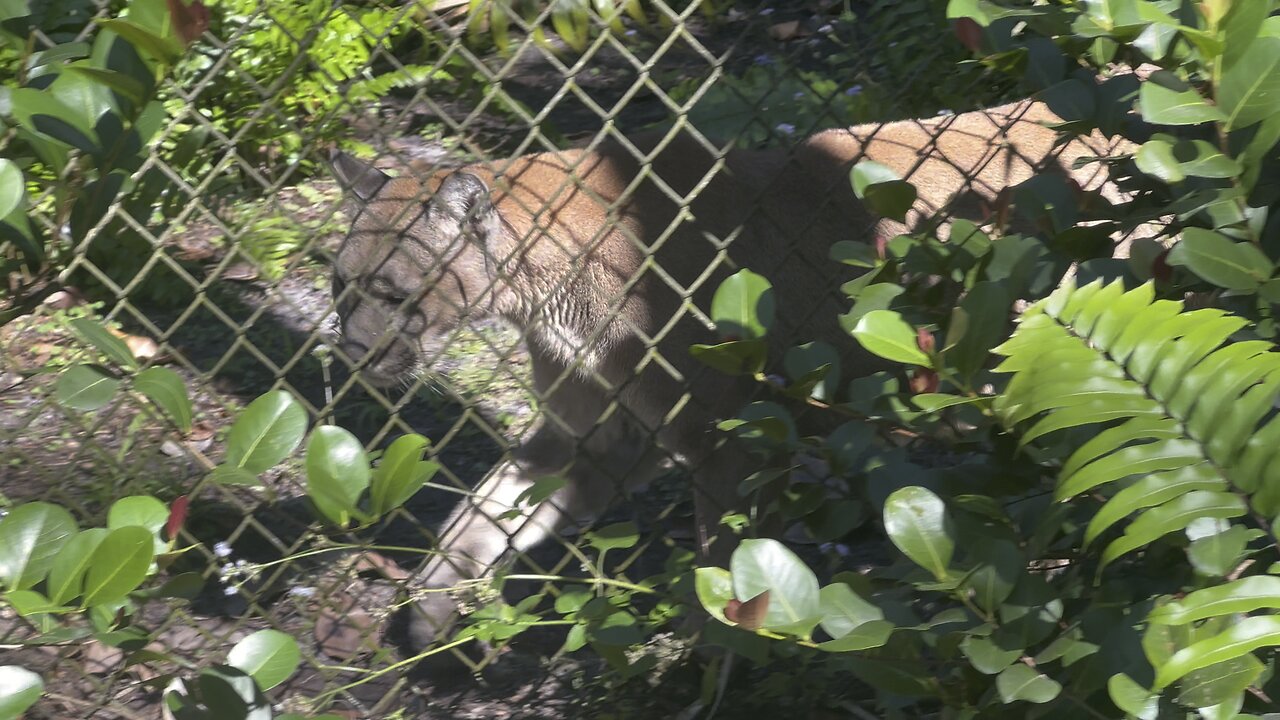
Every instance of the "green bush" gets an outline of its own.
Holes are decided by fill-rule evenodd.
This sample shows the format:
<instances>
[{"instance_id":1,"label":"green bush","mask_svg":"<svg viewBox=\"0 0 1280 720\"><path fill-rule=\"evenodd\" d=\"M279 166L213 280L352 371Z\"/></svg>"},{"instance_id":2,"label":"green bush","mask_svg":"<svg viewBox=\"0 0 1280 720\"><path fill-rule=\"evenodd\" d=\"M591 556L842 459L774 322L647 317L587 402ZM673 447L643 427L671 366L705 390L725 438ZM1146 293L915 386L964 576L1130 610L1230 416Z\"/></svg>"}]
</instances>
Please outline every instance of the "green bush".
<instances>
[{"instance_id":1,"label":"green bush","mask_svg":"<svg viewBox=\"0 0 1280 720\"><path fill-rule=\"evenodd\" d=\"M699 568L699 598L722 622L817 652L853 653L845 669L868 685L868 704L893 717L934 716L939 707L961 717L1249 717L1276 709L1272 649L1280 643L1276 518L1280 516L1280 477L1274 477L1280 366L1275 350L1277 143L1280 138L1280 2L1110 0L1057 4L951 0L957 33L990 66L1016 74L1064 119L1063 132L1121 134L1135 143L1134 169L1112 168L1135 196L1087 224L1050 177L1036 177L1014 190L1018 212L1034 217L1067 211L1066 223L1042 223L1041 235L990 237L964 220L952 222L947 244L926 235L894 237L879 256L838 244L832 257L869 270L845 288L854 305L841 322L866 350L903 366L909 387L888 375L853 381L847 395L822 400L854 426L825 438L800 439L772 430L792 424L782 403L759 403L722 426L770 449L817 454L856 491L848 501L870 507L898 554L894 563L861 575L842 573L824 588L798 558L771 540L743 543L729 569ZM784 380L765 380L763 356L740 341L699 349L715 366L753 373L776 392L808 398L833 369L787 366ZM902 181L855 169L853 183L869 205L892 201ZM1138 239L1126 259L1114 259L1107 235L1154 222L1163 237ZM917 438L915 454L880 443L876 428L906 428ZM750 292L742 308L771 289L765 281L722 285L723 294ZM788 468L763 469L744 484L743 493L787 475ZM1035 299L1009 335L1008 309L1015 298ZM1105 72L1145 62L1160 66L1146 78ZM1186 311L1181 300L1187 294L1217 307ZM1077 279L1056 287L1073 260ZM928 462L941 451L951 462ZM992 352L1004 359L989 371Z\"/></svg>"}]
</instances>

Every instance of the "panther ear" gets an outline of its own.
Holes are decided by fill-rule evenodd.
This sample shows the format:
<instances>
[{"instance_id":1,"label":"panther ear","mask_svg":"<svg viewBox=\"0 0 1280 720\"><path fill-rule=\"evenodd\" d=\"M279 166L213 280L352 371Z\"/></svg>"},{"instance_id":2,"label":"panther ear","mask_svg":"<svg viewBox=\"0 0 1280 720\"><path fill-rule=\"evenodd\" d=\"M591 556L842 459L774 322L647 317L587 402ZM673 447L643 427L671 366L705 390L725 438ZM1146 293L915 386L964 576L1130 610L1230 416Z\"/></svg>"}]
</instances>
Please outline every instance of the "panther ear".
<instances>
[{"instance_id":1,"label":"panther ear","mask_svg":"<svg viewBox=\"0 0 1280 720\"><path fill-rule=\"evenodd\" d=\"M489 189L482 180L473 174L459 171L451 174L443 181L431 202L438 210L442 211L460 224L472 230L483 241L487 241L497 226L497 214L491 202Z\"/></svg>"},{"instance_id":2,"label":"panther ear","mask_svg":"<svg viewBox=\"0 0 1280 720\"><path fill-rule=\"evenodd\" d=\"M330 164L335 176L343 188L351 192L362 201L371 200L391 177L380 170L342 151L334 150L330 157Z\"/></svg>"}]
</instances>

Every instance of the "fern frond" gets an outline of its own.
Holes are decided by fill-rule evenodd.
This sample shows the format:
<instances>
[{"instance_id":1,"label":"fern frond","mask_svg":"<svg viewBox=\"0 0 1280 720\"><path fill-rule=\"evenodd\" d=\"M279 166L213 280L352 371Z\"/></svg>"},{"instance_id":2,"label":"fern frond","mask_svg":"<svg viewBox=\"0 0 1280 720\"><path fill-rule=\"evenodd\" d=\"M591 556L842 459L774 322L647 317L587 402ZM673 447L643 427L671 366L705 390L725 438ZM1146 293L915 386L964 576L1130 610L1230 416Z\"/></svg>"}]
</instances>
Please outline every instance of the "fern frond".
<instances>
[{"instance_id":1,"label":"fern frond","mask_svg":"<svg viewBox=\"0 0 1280 720\"><path fill-rule=\"evenodd\" d=\"M1180 301L1156 300L1150 283L1126 292L1119 281L1104 286L1100 281L1081 287L1066 285L1025 312L1014 335L993 351L1006 357L995 371L1014 374L1006 390L992 405L1006 428L1030 423L1020 437L1024 444L1055 431L1094 424L1109 424L1064 460L1054 497L1063 500L1137 477L1136 481L1113 493L1086 528L1085 540L1088 544L1124 518L1134 517L1122 534L1103 550L1102 566L1200 518L1231 518L1247 514L1249 505L1268 518L1280 513L1280 419L1272 409L1280 390L1280 355L1271 343L1260 341L1228 342L1248 321L1211 308L1185 312Z\"/></svg>"}]
</instances>

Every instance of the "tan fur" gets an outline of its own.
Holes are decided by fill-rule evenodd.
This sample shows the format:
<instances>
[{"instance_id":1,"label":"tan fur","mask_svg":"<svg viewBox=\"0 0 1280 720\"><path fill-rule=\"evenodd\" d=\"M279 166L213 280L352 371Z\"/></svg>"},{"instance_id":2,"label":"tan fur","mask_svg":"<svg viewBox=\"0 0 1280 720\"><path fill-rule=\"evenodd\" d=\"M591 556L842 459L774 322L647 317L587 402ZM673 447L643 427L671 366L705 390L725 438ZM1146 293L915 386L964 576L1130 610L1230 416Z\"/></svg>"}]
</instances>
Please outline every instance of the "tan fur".
<instances>
[{"instance_id":1,"label":"tan fur","mask_svg":"<svg viewBox=\"0 0 1280 720\"><path fill-rule=\"evenodd\" d=\"M367 174L351 159L338 160L337 173L366 200L336 261L336 278L355 289L341 293L338 305L348 353L375 382L393 383L420 361L429 363L452 327L485 314L498 314L525 332L542 416L538 425L453 514L442 533L444 556L421 571L427 587L447 587L490 570L510 548L527 549L563 523L593 518L613 499L642 483L667 459L682 464L693 472L701 547L708 548L721 513L737 504L736 485L754 469L745 453L717 446L712 422L734 413L753 397L754 381L717 374L690 357L690 344L716 341L706 314L718 283L738 268L750 268L772 281L779 319L770 337L774 353L801 341L822 340L845 348L853 344L836 322L846 303L837 287L853 276L849 268L827 258L832 242L892 237L906 229L902 224L870 216L849 189L849 167L863 158L880 162L916 184L920 198L906 222L912 226L939 210L980 222L1006 214L1007 188L1029 177L1035 167L1057 167L1090 191L1104 184L1101 164L1071 171L1074 160L1116 152L1099 136L1057 147L1057 134L1039 123L1058 120L1041 104L1021 102L980 112L822 132L790 152L732 150L721 161L696 140L680 134L654 155L660 138L605 142L593 148L527 156L418 180ZM535 510L513 519L496 520L533 481L555 473L569 480L565 489ZM429 642L453 608L443 593L429 595L411 628L417 644Z\"/></svg>"}]
</instances>

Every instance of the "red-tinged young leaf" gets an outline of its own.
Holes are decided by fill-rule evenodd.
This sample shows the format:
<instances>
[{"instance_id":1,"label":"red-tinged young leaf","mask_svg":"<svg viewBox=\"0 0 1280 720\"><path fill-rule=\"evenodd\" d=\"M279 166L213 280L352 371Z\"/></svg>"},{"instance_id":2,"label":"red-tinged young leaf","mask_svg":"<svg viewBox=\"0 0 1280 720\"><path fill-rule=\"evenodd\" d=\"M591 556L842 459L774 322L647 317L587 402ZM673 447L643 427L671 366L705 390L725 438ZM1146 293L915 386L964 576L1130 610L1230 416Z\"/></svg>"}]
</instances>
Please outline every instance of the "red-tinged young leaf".
<instances>
[{"instance_id":1,"label":"red-tinged young leaf","mask_svg":"<svg viewBox=\"0 0 1280 720\"><path fill-rule=\"evenodd\" d=\"M955 20L953 26L953 30L956 37L963 46L970 51L975 53L981 50L982 32L982 28L976 21L968 17L962 17Z\"/></svg>"},{"instance_id":2,"label":"red-tinged young leaf","mask_svg":"<svg viewBox=\"0 0 1280 720\"><path fill-rule=\"evenodd\" d=\"M188 513L189 505L189 497L185 494L175 499L171 505L170 510L170 514L164 529L165 537L171 542L176 540L178 533L183 526Z\"/></svg>"},{"instance_id":3,"label":"red-tinged young leaf","mask_svg":"<svg viewBox=\"0 0 1280 720\"><path fill-rule=\"evenodd\" d=\"M190 45L201 37L208 29L210 22L210 14L206 6L199 0L192 0L188 3L183 0L167 0L171 20L173 28L186 45Z\"/></svg>"},{"instance_id":4,"label":"red-tinged young leaf","mask_svg":"<svg viewBox=\"0 0 1280 720\"><path fill-rule=\"evenodd\" d=\"M917 343L919 348L926 353L931 353L935 350L936 342L933 333L924 328L917 328Z\"/></svg>"},{"instance_id":5,"label":"red-tinged young leaf","mask_svg":"<svg viewBox=\"0 0 1280 720\"><path fill-rule=\"evenodd\" d=\"M724 610L725 617L747 630L756 630L763 625L768 609L770 592L766 590L753 598L746 601L741 601L734 599L729 600Z\"/></svg>"},{"instance_id":6,"label":"red-tinged young leaf","mask_svg":"<svg viewBox=\"0 0 1280 720\"><path fill-rule=\"evenodd\" d=\"M909 382L909 386L913 394L926 394L939 392L940 384L940 376L935 371L924 368L917 368L913 371Z\"/></svg>"}]
</instances>

